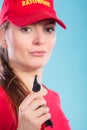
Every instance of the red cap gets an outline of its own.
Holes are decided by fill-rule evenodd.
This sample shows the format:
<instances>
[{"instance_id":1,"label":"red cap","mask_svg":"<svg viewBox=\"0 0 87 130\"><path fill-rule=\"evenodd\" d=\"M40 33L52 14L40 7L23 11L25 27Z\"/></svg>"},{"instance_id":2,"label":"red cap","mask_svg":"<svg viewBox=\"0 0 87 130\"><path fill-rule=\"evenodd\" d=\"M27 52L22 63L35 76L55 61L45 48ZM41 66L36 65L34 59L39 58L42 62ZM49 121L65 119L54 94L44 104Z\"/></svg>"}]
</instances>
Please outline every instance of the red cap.
<instances>
[{"instance_id":1,"label":"red cap","mask_svg":"<svg viewBox=\"0 0 87 130\"><path fill-rule=\"evenodd\" d=\"M39 21L42 20L49 18L50 18L54 19L57 23L65 29L66 29L66 27L64 23L56 16L56 13L54 9L54 0L4 0L1 11L0 18L0 25L1 25L6 21L12 22L14 24L21 27L22 26L26 26L26 25L34 23Z\"/></svg>"}]
</instances>

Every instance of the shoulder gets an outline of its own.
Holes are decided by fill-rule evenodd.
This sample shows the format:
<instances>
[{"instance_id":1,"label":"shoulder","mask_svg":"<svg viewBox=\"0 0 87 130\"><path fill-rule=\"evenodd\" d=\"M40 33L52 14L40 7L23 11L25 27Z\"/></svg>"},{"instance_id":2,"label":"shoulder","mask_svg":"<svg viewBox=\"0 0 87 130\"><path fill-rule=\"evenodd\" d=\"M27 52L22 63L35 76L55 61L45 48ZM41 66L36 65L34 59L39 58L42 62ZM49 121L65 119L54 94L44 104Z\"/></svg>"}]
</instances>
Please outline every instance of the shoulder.
<instances>
[{"instance_id":1,"label":"shoulder","mask_svg":"<svg viewBox=\"0 0 87 130\"><path fill-rule=\"evenodd\" d=\"M4 89L0 86L0 125L9 125L7 124L11 123L12 117L10 109L10 105L8 104L10 104L8 98L8 97ZM10 118L7 118L8 117Z\"/></svg>"},{"instance_id":2,"label":"shoulder","mask_svg":"<svg viewBox=\"0 0 87 130\"><path fill-rule=\"evenodd\" d=\"M52 103L52 101L59 104L60 106L60 97L59 93L51 89L49 89L46 87L44 88L46 88L48 92L46 96L45 95L45 99L51 101Z\"/></svg>"},{"instance_id":3,"label":"shoulder","mask_svg":"<svg viewBox=\"0 0 87 130\"><path fill-rule=\"evenodd\" d=\"M0 111L2 107L6 106L7 102L7 95L3 88L0 86Z\"/></svg>"},{"instance_id":4,"label":"shoulder","mask_svg":"<svg viewBox=\"0 0 87 130\"><path fill-rule=\"evenodd\" d=\"M50 89L44 85L42 86L48 91L48 95L52 96L53 95L58 96L59 98L59 94L55 91L51 89Z\"/></svg>"},{"instance_id":5,"label":"shoulder","mask_svg":"<svg viewBox=\"0 0 87 130\"><path fill-rule=\"evenodd\" d=\"M8 100L7 99L8 96L7 95L4 89L0 86L0 105L1 103L0 108L4 107L2 106L5 105L6 105Z\"/></svg>"}]
</instances>

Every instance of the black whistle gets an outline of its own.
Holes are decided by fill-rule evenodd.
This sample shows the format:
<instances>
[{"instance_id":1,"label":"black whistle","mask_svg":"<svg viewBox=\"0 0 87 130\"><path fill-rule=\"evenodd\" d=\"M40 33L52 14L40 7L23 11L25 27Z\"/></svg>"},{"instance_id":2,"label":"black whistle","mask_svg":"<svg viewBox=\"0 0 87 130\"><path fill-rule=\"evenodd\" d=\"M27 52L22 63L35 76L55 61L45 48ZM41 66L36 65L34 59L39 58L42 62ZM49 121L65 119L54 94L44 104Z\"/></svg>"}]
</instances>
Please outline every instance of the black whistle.
<instances>
[{"instance_id":1,"label":"black whistle","mask_svg":"<svg viewBox=\"0 0 87 130\"><path fill-rule=\"evenodd\" d=\"M39 83L37 81L37 76L36 74L34 79L32 91L36 92L40 91L41 87Z\"/></svg>"},{"instance_id":2,"label":"black whistle","mask_svg":"<svg viewBox=\"0 0 87 130\"><path fill-rule=\"evenodd\" d=\"M41 87L39 83L37 81L37 76L36 74L34 79L32 91L36 92L40 91ZM52 126L50 127L53 128L53 124L51 120L50 119L46 121L45 122L46 127L48 126Z\"/></svg>"}]
</instances>

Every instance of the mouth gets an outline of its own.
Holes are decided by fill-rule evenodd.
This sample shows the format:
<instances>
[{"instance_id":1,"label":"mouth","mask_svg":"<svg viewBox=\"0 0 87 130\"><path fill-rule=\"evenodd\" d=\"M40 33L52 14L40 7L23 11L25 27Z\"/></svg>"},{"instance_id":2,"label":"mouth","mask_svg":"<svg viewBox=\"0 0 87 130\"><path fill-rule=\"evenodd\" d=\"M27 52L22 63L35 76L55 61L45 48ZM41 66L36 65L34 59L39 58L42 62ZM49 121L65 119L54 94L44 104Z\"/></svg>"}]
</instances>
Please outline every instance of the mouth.
<instances>
[{"instance_id":1,"label":"mouth","mask_svg":"<svg viewBox=\"0 0 87 130\"><path fill-rule=\"evenodd\" d=\"M39 51L34 51L30 52L31 55L35 57L42 57L46 55L46 51L41 50Z\"/></svg>"}]
</instances>

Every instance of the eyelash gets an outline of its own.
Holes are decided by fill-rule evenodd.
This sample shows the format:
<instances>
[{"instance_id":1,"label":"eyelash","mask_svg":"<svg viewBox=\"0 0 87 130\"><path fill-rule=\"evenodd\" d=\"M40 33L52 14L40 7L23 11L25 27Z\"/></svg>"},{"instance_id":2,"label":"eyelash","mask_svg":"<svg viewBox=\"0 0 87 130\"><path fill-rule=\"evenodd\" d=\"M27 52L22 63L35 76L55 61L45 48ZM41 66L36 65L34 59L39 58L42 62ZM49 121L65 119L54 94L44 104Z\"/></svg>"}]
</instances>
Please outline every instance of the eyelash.
<instances>
[{"instance_id":1,"label":"eyelash","mask_svg":"<svg viewBox=\"0 0 87 130\"><path fill-rule=\"evenodd\" d=\"M22 30L20 31L25 32L30 32L31 29L27 27L25 27L20 29Z\"/></svg>"},{"instance_id":2,"label":"eyelash","mask_svg":"<svg viewBox=\"0 0 87 130\"><path fill-rule=\"evenodd\" d=\"M55 31L55 28L53 27L48 27L45 29L47 32L51 32L50 33Z\"/></svg>"},{"instance_id":3,"label":"eyelash","mask_svg":"<svg viewBox=\"0 0 87 130\"><path fill-rule=\"evenodd\" d=\"M55 27L46 27L44 30L47 32L51 33L55 31ZM30 32L32 30L30 28L26 27L20 29L22 30L20 31L25 32Z\"/></svg>"}]
</instances>

